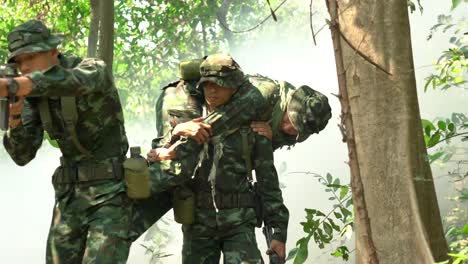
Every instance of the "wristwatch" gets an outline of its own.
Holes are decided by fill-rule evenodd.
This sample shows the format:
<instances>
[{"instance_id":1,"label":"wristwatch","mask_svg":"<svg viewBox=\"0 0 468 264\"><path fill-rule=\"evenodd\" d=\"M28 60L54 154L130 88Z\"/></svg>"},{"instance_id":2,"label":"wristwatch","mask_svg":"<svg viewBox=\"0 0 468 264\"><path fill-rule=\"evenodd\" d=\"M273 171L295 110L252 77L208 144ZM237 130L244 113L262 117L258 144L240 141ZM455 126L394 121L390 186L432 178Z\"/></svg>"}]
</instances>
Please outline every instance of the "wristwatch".
<instances>
[{"instance_id":1,"label":"wristwatch","mask_svg":"<svg viewBox=\"0 0 468 264\"><path fill-rule=\"evenodd\" d=\"M18 92L19 86L18 82L13 78L7 78L7 85L8 95L11 96L16 96L17 92Z\"/></svg>"}]
</instances>

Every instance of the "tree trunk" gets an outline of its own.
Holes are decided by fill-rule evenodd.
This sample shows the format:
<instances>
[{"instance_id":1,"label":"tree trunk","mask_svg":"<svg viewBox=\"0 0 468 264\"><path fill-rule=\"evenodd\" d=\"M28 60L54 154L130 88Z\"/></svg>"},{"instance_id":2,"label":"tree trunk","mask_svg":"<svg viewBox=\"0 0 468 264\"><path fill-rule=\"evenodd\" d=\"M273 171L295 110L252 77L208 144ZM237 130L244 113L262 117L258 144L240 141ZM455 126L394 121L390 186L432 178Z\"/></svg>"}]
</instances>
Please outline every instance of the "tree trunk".
<instances>
[{"instance_id":1,"label":"tree trunk","mask_svg":"<svg viewBox=\"0 0 468 264\"><path fill-rule=\"evenodd\" d=\"M91 12L90 31L89 29L88 44L87 57L96 57L97 46L98 42L99 33L100 17L100 2L102 1L96 0L90 0Z\"/></svg>"},{"instance_id":2,"label":"tree trunk","mask_svg":"<svg viewBox=\"0 0 468 264\"><path fill-rule=\"evenodd\" d=\"M379 263L431 263L447 259L447 244L445 240L431 170L426 158L426 150L423 138L415 81L407 6L406 0L371 1L339 0L337 13L339 19L332 21L332 29L338 30L335 36L341 36L334 45L335 51L341 48L343 59L345 68L336 70L346 84L347 98L351 111L343 108L344 118L350 118L352 127L348 127L349 122L344 122L346 137L353 132L363 187L369 223L365 218L361 218L362 213L356 205L355 212L357 263L369 263L369 239L373 242L377 250ZM337 27L333 27L334 22L338 23ZM352 178L356 177L352 169ZM366 225L370 223L369 231Z\"/></svg>"},{"instance_id":3,"label":"tree trunk","mask_svg":"<svg viewBox=\"0 0 468 264\"><path fill-rule=\"evenodd\" d=\"M99 58L105 61L109 69L112 70L113 58L113 51L114 37L113 39L114 31L114 0L100 0L100 23L99 46Z\"/></svg>"}]
</instances>

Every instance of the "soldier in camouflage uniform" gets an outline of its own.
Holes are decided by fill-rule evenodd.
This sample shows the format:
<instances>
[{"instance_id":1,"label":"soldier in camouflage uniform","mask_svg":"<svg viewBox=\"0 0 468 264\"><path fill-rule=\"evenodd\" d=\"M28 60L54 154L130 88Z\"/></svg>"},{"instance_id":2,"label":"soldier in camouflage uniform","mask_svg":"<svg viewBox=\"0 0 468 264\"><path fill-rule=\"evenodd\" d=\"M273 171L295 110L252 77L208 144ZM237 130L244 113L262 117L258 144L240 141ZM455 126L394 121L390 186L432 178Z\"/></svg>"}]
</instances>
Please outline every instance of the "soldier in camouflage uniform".
<instances>
[{"instance_id":1,"label":"soldier in camouflage uniform","mask_svg":"<svg viewBox=\"0 0 468 264\"><path fill-rule=\"evenodd\" d=\"M206 142L211 135L216 135L233 128L248 124L253 120L265 120L252 122L251 126L253 130L267 137L272 140L274 150L283 146L291 146L306 139L312 134L321 131L326 125L331 116L331 110L326 97L322 94L306 86L302 86L297 89L287 82L274 80L260 75L246 75L237 93L233 95L233 100L213 111L208 117L215 121L206 122L198 118L201 114L201 105L204 101L203 94L196 87L201 75L194 73L192 69L188 72L181 69L181 79L164 87L156 105L156 125L158 138L153 141L153 150L148 153L148 160L159 163L163 159L174 159L176 151L169 146L181 136L187 136L194 140L180 147L178 159L170 161L163 161L163 164L155 164L149 168L154 181L160 184L154 184L156 194L148 200L139 202L138 217L135 222L135 232L141 234L147 229L171 208L170 199L171 192L166 190L179 185L183 174L190 174L194 172L190 169L185 172L171 169L182 166L181 161L187 161L185 167L194 166L197 162L195 153L200 152L200 144ZM195 60L190 63L192 68L199 65L202 60ZM161 165L166 170L161 172Z\"/></svg>"},{"instance_id":2,"label":"soldier in camouflage uniform","mask_svg":"<svg viewBox=\"0 0 468 264\"><path fill-rule=\"evenodd\" d=\"M126 187L123 178L122 162L128 149L128 144L125 132L123 114L117 91L111 73L102 60L90 58L84 59L63 56L55 48L62 42L59 37L50 33L49 29L40 21L32 20L18 26L8 36L9 62L15 62L23 76L12 79L0 79L0 96L14 95L25 97L11 107L10 128L3 140L4 145L9 154L18 165L24 166L34 158L43 141L44 131L52 138L56 140L62 153L61 164L53 174L52 180L55 191L55 206L47 243L46 263L64 263L68 264L89 263L126 263L132 239L129 234L133 202L125 194Z\"/></svg>"},{"instance_id":3,"label":"soldier in camouflage uniform","mask_svg":"<svg viewBox=\"0 0 468 264\"><path fill-rule=\"evenodd\" d=\"M254 230L257 223L257 216L275 229L271 249L284 260L289 214L283 202L277 174L273 162L273 153L271 142L265 137L252 132L249 126L235 128L211 137L203 146L199 161L199 167L188 184L195 195L195 207L193 223L183 225L184 240L183 251L183 263L218 263L222 251L224 256L224 263L262 263L261 255L257 247ZM243 82L244 76L238 65L231 57L219 55L207 58L201 66L203 76L199 83L199 89L204 89L205 108L208 113L228 102ZM257 201L253 187L252 169L255 170L258 187L258 193L261 198L262 208L261 213L255 210Z\"/></svg>"}]
</instances>

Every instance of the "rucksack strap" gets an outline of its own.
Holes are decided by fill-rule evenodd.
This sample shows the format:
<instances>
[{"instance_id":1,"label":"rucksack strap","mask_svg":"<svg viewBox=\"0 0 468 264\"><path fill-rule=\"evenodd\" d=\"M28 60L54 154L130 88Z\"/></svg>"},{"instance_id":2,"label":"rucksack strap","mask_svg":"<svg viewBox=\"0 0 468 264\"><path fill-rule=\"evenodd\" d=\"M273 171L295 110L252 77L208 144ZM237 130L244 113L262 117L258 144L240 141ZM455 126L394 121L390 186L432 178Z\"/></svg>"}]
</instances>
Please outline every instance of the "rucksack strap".
<instances>
[{"instance_id":1,"label":"rucksack strap","mask_svg":"<svg viewBox=\"0 0 468 264\"><path fill-rule=\"evenodd\" d=\"M44 97L42 98L41 98L38 104L39 113L43 128L49 135L51 139L55 139L58 137L57 136L54 132L52 124L52 120L50 112L48 97Z\"/></svg>"},{"instance_id":2,"label":"rucksack strap","mask_svg":"<svg viewBox=\"0 0 468 264\"><path fill-rule=\"evenodd\" d=\"M88 157L92 157L92 154L85 148L81 144L78 139L75 127L78 118L76 102L76 97L67 96L65 97L60 97L61 103L61 111L64 122L65 127L73 144L80 153ZM49 135L54 140L60 137L59 136L54 129L49 105L49 99L46 97L42 97L38 104L39 113L43 128Z\"/></svg>"},{"instance_id":3,"label":"rucksack strap","mask_svg":"<svg viewBox=\"0 0 468 264\"><path fill-rule=\"evenodd\" d=\"M70 96L62 96L61 99L61 110L63 119L65 124L65 128L70 136L72 142L78 151L82 154L88 157L92 157L92 154L85 148L82 145L79 141L76 131L76 125L78 117L77 110L76 101L76 97Z\"/></svg>"}]
</instances>

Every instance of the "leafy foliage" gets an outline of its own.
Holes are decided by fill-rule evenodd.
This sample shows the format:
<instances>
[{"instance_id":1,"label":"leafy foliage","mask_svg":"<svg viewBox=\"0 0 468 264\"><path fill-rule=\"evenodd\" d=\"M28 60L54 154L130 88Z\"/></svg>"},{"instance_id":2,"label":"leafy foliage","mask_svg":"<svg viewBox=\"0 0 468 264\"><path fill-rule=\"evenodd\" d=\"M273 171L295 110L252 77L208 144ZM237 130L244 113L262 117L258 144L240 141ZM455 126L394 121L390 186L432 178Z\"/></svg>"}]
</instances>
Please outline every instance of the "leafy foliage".
<instances>
[{"instance_id":1,"label":"leafy foliage","mask_svg":"<svg viewBox=\"0 0 468 264\"><path fill-rule=\"evenodd\" d=\"M226 27L236 30L246 29L256 25L271 12L264 0L246 1L241 4L231 4L226 11L225 21L226 25L221 25L218 16L222 0L197 1L179 0L170 1L154 0L125 0L115 2L115 37L113 70L120 96L124 107L126 120L148 123L148 117L154 116L154 104L161 87L178 78L177 70L179 61L187 59L198 58L211 53L232 51L239 43L258 38L258 34L263 30L280 30L277 24L291 28L308 27L302 20L307 18L307 11L297 8L299 1L290 1L275 13L283 19L273 27L237 34L230 32ZM44 20L51 28L53 32L62 32L64 37L62 50L67 53L73 53L80 56L85 56L90 19L90 0L63 0L57 1L35 0L7 0L0 10L0 36L5 36L16 25L32 18ZM1 37L0 42L0 60L4 61L7 55L6 37ZM272 6L277 6L280 1L271 1Z\"/></svg>"},{"instance_id":2,"label":"leafy foliage","mask_svg":"<svg viewBox=\"0 0 468 264\"><path fill-rule=\"evenodd\" d=\"M464 131L468 128L468 118L462 113L452 113L451 119L437 119L432 122L426 119L422 119L422 125L424 132L424 139L427 148L431 148L444 141L450 144L450 139L458 136L462 136L462 141L468 140L468 133ZM436 159L440 157L440 155L435 158L429 159L431 162Z\"/></svg>"},{"instance_id":3,"label":"leafy foliage","mask_svg":"<svg viewBox=\"0 0 468 264\"><path fill-rule=\"evenodd\" d=\"M445 90L452 86L460 87L468 81L464 79L468 73L468 49L466 33L466 29L468 25L468 21L463 19L455 23L451 15L438 15L438 23L431 28L428 40L432 38L433 34L440 30L444 33L451 31L453 35L449 39L449 48L443 52L435 64L435 68L436 72L430 75L426 79L425 92L430 85L434 89L438 88Z\"/></svg>"},{"instance_id":4,"label":"leafy foliage","mask_svg":"<svg viewBox=\"0 0 468 264\"><path fill-rule=\"evenodd\" d=\"M328 200L337 202L333 205L333 209L326 214L319 210L306 208L306 221L300 223L303 227L304 233L307 235L296 242L296 247L291 250L288 255L287 260L294 260L294 264L298 264L305 263L308 257L308 244L312 238L314 242L321 249L332 242L336 236L341 237L345 236L349 239L352 235L353 231L353 219L354 219L349 185L341 185L339 178L334 178L331 174L327 173L326 177L313 173L304 173L313 175L321 184L325 186L325 191L331 194ZM345 246L341 244L330 256L339 257L347 261L349 257L349 249Z\"/></svg>"}]
</instances>

